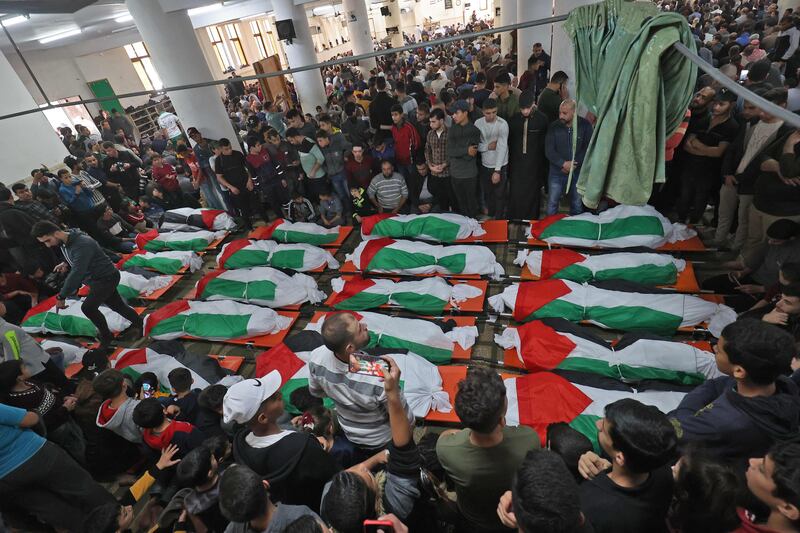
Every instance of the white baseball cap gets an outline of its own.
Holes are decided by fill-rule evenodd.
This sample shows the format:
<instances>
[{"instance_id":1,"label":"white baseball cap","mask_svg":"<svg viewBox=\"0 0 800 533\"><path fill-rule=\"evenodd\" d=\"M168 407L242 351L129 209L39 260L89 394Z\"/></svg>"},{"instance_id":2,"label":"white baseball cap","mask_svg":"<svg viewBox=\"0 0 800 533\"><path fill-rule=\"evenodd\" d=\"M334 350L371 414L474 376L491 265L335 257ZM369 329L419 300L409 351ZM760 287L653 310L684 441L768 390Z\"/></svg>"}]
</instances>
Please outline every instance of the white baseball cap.
<instances>
[{"instance_id":1,"label":"white baseball cap","mask_svg":"<svg viewBox=\"0 0 800 533\"><path fill-rule=\"evenodd\" d=\"M261 378L247 379L237 383L229 388L223 399L223 420L226 424L232 421L244 424L251 420L258 412L262 403L278 391L281 386L281 375L276 369Z\"/></svg>"}]
</instances>

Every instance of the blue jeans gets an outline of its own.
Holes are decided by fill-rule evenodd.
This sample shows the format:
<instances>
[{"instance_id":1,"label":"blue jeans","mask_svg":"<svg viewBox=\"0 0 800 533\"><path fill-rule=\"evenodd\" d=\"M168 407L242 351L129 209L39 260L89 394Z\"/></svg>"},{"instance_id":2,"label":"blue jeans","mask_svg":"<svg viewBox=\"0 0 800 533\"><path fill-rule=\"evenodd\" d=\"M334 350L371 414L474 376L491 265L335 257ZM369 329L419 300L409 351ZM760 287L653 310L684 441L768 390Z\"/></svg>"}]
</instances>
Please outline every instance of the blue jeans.
<instances>
[{"instance_id":1,"label":"blue jeans","mask_svg":"<svg viewBox=\"0 0 800 533\"><path fill-rule=\"evenodd\" d=\"M329 176L334 191L341 201L343 208L346 212L348 211L351 203L351 199L347 182L346 176L342 173Z\"/></svg>"},{"instance_id":2,"label":"blue jeans","mask_svg":"<svg viewBox=\"0 0 800 533\"><path fill-rule=\"evenodd\" d=\"M548 177L548 185L547 216L558 213L559 203L560 199L564 194L569 176L561 173L555 174L551 172ZM584 209L581 197L577 191L576 187L579 176L579 172L575 172L572 177L569 194L570 215L576 215L582 213Z\"/></svg>"},{"instance_id":3,"label":"blue jeans","mask_svg":"<svg viewBox=\"0 0 800 533\"><path fill-rule=\"evenodd\" d=\"M218 209L226 211L230 211L224 195L217 181L216 175L213 170L209 168L205 168L203 171L205 175L205 179L200 183L200 189L206 201L208 207L214 209Z\"/></svg>"}]
</instances>

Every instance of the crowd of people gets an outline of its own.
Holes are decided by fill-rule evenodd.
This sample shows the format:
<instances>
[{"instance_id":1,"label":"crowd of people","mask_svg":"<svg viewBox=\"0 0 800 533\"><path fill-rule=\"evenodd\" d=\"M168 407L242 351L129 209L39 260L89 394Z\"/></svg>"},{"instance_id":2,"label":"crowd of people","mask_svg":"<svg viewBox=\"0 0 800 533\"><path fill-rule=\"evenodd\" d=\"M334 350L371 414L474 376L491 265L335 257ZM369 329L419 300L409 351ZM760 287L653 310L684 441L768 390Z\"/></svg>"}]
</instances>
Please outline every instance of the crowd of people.
<instances>
[{"instance_id":1,"label":"crowd of people","mask_svg":"<svg viewBox=\"0 0 800 533\"><path fill-rule=\"evenodd\" d=\"M82 126L59 132L70 153L60 170L34 168L30 182L0 188L0 515L12 530L86 531L303 532L420 531L557 533L600 532L800 532L800 371L796 345L800 338L800 132L701 74L685 122L666 147L668 182L655 188L652 205L674 220L705 227L704 239L733 254L723 274L704 280L704 288L722 295L742 316L723 330L714 348L719 377L691 387L676 410L666 414L631 397L608 404L596 423L597 443L564 422L542 429L506 425L507 389L497 371L472 365L452 398L462 428L414 436L414 416L404 395L400 367L387 353L367 349L371 332L350 312L329 313L320 332L304 331L285 340L288 350L308 353L308 384L291 392L290 401L301 415L287 414L281 376L276 370L257 378L224 380L199 390L188 368L173 368L165 382L149 371L134 377L109 365L113 337L98 308L103 303L128 319L138 334L143 321L115 291L121 277L113 263L136 248L136 236L161 226L167 209L204 206L230 212L244 229L276 217L326 226L355 225L374 213L457 213L479 219L535 219L565 210L574 215L585 210L576 186L595 120L568 93L568 75L550 70L550 58L538 42L528 51L527 70L517 73L515 54L502 56L497 38L466 39L447 45L428 44L426 36L414 52L380 56L372 73L346 63L321 71L328 98L326 107L300 111L294 90L273 102L233 77L225 101L236 137L212 139L166 112L154 139L138 138L132 123L117 109L98 118L99 137ZM683 14L697 38L701 57L767 100L792 111L800 111L800 21L768 0L662 0L660 9ZM98 329L98 347L84 353L80 372L67 379L60 349L46 349L19 326L24 315L45 298L55 296L58 309L84 284L89 290L81 309ZM382 357L383 377L350 372L350 362L366 354ZM486 28L475 20L446 34ZM112 496L109 486L128 487Z\"/></svg>"}]
</instances>

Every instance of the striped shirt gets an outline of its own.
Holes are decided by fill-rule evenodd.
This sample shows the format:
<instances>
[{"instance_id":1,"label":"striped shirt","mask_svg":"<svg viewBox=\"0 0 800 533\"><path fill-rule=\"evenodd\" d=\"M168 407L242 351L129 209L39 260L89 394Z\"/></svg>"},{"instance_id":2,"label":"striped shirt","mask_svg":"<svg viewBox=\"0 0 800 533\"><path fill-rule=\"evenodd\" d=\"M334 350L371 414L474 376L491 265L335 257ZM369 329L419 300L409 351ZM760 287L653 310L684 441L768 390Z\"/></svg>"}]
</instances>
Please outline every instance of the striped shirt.
<instances>
[{"instance_id":1,"label":"striped shirt","mask_svg":"<svg viewBox=\"0 0 800 533\"><path fill-rule=\"evenodd\" d=\"M367 193L371 199L376 199L379 206L384 209L395 209L400 205L401 199L408 197L408 189L405 180L401 174L395 172L392 177L388 178L382 173L375 176L370 183Z\"/></svg>"},{"instance_id":2,"label":"striped shirt","mask_svg":"<svg viewBox=\"0 0 800 533\"><path fill-rule=\"evenodd\" d=\"M349 372L349 365L336 358L332 351L323 345L311 352L308 363L309 375L309 389L311 394L318 397L329 397L334 402L338 420L348 440L357 445L373 448L383 446L391 440L391 430L389 421L386 395L382 381L377 377ZM401 401L408 417L409 422L413 423L414 417L409 406L401 392Z\"/></svg>"}]
</instances>

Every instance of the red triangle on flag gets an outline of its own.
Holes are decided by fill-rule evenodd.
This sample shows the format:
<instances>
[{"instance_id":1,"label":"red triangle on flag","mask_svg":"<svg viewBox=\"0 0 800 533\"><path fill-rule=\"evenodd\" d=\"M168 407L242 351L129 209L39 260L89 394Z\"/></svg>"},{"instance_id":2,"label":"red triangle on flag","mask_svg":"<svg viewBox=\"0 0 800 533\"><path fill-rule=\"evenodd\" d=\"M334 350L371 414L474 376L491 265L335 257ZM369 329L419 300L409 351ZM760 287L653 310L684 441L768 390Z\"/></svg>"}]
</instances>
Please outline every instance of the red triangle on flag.
<instances>
[{"instance_id":1,"label":"red triangle on flag","mask_svg":"<svg viewBox=\"0 0 800 533\"><path fill-rule=\"evenodd\" d=\"M545 229L554 223L566 217L566 215L562 214L557 214L548 216L543 219L536 221L531 221L531 233L532 237L538 239Z\"/></svg>"},{"instance_id":2,"label":"red triangle on flag","mask_svg":"<svg viewBox=\"0 0 800 533\"><path fill-rule=\"evenodd\" d=\"M281 377L281 387L304 366L305 362L301 359L284 343L281 343L271 349L256 356L256 366L255 377L259 378L264 376L274 370L278 370Z\"/></svg>"},{"instance_id":3,"label":"red triangle on flag","mask_svg":"<svg viewBox=\"0 0 800 533\"><path fill-rule=\"evenodd\" d=\"M517 327L517 333L520 338L520 353L526 369L530 371L551 370L557 367L575 348L576 344L566 336L540 321L536 320Z\"/></svg>"},{"instance_id":4,"label":"red triangle on flag","mask_svg":"<svg viewBox=\"0 0 800 533\"><path fill-rule=\"evenodd\" d=\"M362 218L361 227L361 231L363 235L370 235L375 225L383 220L397 216L390 213L383 213L379 214L372 215Z\"/></svg>"},{"instance_id":5,"label":"red triangle on flag","mask_svg":"<svg viewBox=\"0 0 800 533\"><path fill-rule=\"evenodd\" d=\"M571 292L569 288L562 280L556 279L545 280L532 282L523 282L519 284L513 313L513 317L516 321L523 322L533 313L545 305Z\"/></svg>"},{"instance_id":6,"label":"red triangle on flag","mask_svg":"<svg viewBox=\"0 0 800 533\"><path fill-rule=\"evenodd\" d=\"M358 270L365 271L369 270L369 265L374 257L385 247L394 244L396 241L390 238L378 238L380 239L369 240L362 251L359 264L355 265Z\"/></svg>"},{"instance_id":7,"label":"red triangle on flag","mask_svg":"<svg viewBox=\"0 0 800 533\"><path fill-rule=\"evenodd\" d=\"M334 293L334 297L329 304L332 307L343 301L348 299L375 285L373 280L363 278L362 276L355 276L349 279L345 278L345 283L341 292Z\"/></svg>"},{"instance_id":8,"label":"red triangle on flag","mask_svg":"<svg viewBox=\"0 0 800 533\"><path fill-rule=\"evenodd\" d=\"M541 372L516 378L516 384L519 418L520 423L534 428L542 440L544 446L546 438L546 431L549 424L560 422L570 422L587 408L594 401L564 378L549 372Z\"/></svg>"},{"instance_id":9,"label":"red triangle on flag","mask_svg":"<svg viewBox=\"0 0 800 533\"><path fill-rule=\"evenodd\" d=\"M250 232L248 236L253 239L260 240L266 240L271 239L273 234L277 227L285 222L285 220L281 218L278 218L268 225L259 227Z\"/></svg>"},{"instance_id":10,"label":"red triangle on flag","mask_svg":"<svg viewBox=\"0 0 800 533\"><path fill-rule=\"evenodd\" d=\"M221 214L225 212L221 210L209 209L201 209L201 218L207 229L213 230L214 220Z\"/></svg>"},{"instance_id":11,"label":"red triangle on flag","mask_svg":"<svg viewBox=\"0 0 800 533\"><path fill-rule=\"evenodd\" d=\"M549 279L568 266L584 261L586 258L584 255L572 250L564 248L548 250L542 251L541 268L541 272L540 279Z\"/></svg>"}]
</instances>

